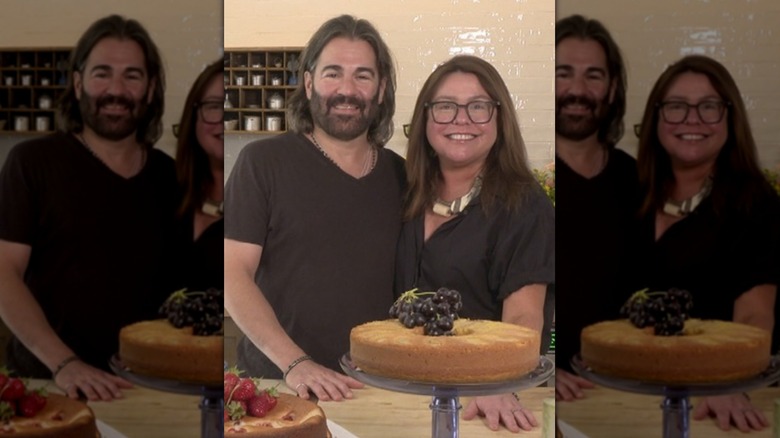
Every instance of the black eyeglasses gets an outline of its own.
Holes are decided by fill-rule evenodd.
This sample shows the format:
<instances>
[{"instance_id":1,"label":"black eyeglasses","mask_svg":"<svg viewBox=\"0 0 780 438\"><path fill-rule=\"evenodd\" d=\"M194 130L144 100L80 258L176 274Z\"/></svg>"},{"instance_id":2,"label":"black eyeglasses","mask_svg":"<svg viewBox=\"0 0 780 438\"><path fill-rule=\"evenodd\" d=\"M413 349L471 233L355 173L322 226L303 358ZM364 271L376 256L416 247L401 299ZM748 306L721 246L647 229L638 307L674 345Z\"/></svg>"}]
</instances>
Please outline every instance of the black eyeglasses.
<instances>
[{"instance_id":1,"label":"black eyeglasses","mask_svg":"<svg viewBox=\"0 0 780 438\"><path fill-rule=\"evenodd\" d=\"M199 113L203 122L213 124L222 123L224 119L224 105L223 101L215 101L204 101L196 104Z\"/></svg>"},{"instance_id":2,"label":"black eyeglasses","mask_svg":"<svg viewBox=\"0 0 780 438\"><path fill-rule=\"evenodd\" d=\"M430 109L433 121L440 124L448 124L454 122L460 108L465 108L467 114L472 123L479 124L484 124L489 122L492 118L495 109L500 106L500 102L494 101L473 101L463 105L448 101L426 102L425 107Z\"/></svg>"},{"instance_id":3,"label":"black eyeglasses","mask_svg":"<svg viewBox=\"0 0 780 438\"><path fill-rule=\"evenodd\" d=\"M720 122L724 116L726 107L731 103L718 100L707 100L695 104L691 104L681 101L669 101L659 103L660 112L665 122L672 124L679 124L684 122L687 118L689 114L690 108L696 108L698 116L702 123L709 124L715 124Z\"/></svg>"}]
</instances>

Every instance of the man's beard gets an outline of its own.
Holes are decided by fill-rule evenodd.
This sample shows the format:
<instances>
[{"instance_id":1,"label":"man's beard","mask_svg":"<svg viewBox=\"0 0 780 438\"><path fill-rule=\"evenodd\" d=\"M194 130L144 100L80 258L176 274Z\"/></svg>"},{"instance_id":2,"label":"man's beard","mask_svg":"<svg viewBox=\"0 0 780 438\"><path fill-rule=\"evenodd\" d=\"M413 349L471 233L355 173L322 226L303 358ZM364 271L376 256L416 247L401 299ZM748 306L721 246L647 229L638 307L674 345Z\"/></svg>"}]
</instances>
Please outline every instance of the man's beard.
<instances>
[{"instance_id":1,"label":"man's beard","mask_svg":"<svg viewBox=\"0 0 780 438\"><path fill-rule=\"evenodd\" d=\"M310 101L310 109L315 124L319 126L331 137L344 141L351 141L367 131L369 127L376 117L379 111L378 100L378 94L369 102L352 96L336 95L326 98L318 94L312 86L312 95ZM354 105L360 112L356 115L334 115L330 114L331 109L342 104Z\"/></svg>"},{"instance_id":2,"label":"man's beard","mask_svg":"<svg viewBox=\"0 0 780 438\"><path fill-rule=\"evenodd\" d=\"M562 137L575 141L580 141L589 137L598 131L607 117L608 108L609 102L607 97L600 103L586 97L580 96L566 95L556 100L556 116L555 125L556 133ZM570 115L562 113L563 107L569 104L577 104L582 105L590 110L590 114L584 115Z\"/></svg>"},{"instance_id":3,"label":"man's beard","mask_svg":"<svg viewBox=\"0 0 780 438\"><path fill-rule=\"evenodd\" d=\"M123 96L109 95L97 98L91 96L83 89L82 96L79 102L79 106L84 124L90 128L101 137L114 141L122 140L133 134L138 128L140 119L146 114L147 104L143 99L133 101ZM100 109L104 106L113 104L122 105L127 109L127 113L123 115L115 115L101 114Z\"/></svg>"}]
</instances>

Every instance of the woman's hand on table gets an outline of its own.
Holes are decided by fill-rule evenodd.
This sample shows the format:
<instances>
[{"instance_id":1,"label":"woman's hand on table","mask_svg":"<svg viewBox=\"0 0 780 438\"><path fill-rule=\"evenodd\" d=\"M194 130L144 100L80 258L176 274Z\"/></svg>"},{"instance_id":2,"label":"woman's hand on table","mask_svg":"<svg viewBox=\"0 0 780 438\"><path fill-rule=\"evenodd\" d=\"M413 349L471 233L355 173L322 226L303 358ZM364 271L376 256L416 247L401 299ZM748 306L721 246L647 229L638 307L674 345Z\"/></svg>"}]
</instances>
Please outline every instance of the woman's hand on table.
<instances>
[{"instance_id":1,"label":"woman's hand on table","mask_svg":"<svg viewBox=\"0 0 780 438\"><path fill-rule=\"evenodd\" d=\"M595 388L595 385L591 382L581 377L568 372L557 367L555 377L556 401L560 400L565 401L571 401L586 397L582 389L590 389Z\"/></svg>"},{"instance_id":2,"label":"woman's hand on table","mask_svg":"<svg viewBox=\"0 0 780 438\"><path fill-rule=\"evenodd\" d=\"M91 401L101 400L108 401L122 397L121 389L133 388L133 384L122 378L89 365L79 360L75 360L64 367L57 373L55 380L55 384L65 392L68 397L75 399L79 398L79 391Z\"/></svg>"},{"instance_id":3,"label":"woman's hand on table","mask_svg":"<svg viewBox=\"0 0 780 438\"><path fill-rule=\"evenodd\" d=\"M718 428L722 430L729 430L733 424L742 432L748 432L751 430L761 430L769 426L769 422L761 410L755 408L745 394L732 394L734 395L715 396L702 398L699 403L694 409L692 417L696 420L701 420L708 417L715 417Z\"/></svg>"},{"instance_id":4,"label":"woman's hand on table","mask_svg":"<svg viewBox=\"0 0 780 438\"><path fill-rule=\"evenodd\" d=\"M285 382L289 388L293 389L301 398L308 399L311 391L319 400L326 401L339 401L353 398L352 389L363 388L364 384L352 378L329 369L318 364L313 361L309 360L298 364L287 376Z\"/></svg>"},{"instance_id":5,"label":"woman's hand on table","mask_svg":"<svg viewBox=\"0 0 780 438\"><path fill-rule=\"evenodd\" d=\"M463 413L463 420L470 420L474 418L478 415L486 418L487 426L494 431L498 430L502 423L510 432L518 432L521 430L530 430L539 425L531 410L525 409L512 393L490 396L476 397L470 400Z\"/></svg>"}]
</instances>

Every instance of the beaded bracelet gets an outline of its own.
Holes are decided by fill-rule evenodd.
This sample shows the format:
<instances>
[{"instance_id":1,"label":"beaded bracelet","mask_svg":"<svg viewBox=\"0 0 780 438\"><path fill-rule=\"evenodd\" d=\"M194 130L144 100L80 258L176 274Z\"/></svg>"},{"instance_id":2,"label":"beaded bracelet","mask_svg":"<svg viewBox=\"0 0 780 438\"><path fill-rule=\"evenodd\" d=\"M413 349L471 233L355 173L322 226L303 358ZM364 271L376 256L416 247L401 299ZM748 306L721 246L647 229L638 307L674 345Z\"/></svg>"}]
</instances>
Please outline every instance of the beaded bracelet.
<instances>
[{"instance_id":1,"label":"beaded bracelet","mask_svg":"<svg viewBox=\"0 0 780 438\"><path fill-rule=\"evenodd\" d=\"M285 382L288 375L292 370L295 367L302 362L309 360L312 360L311 356L307 355L304 355L296 359L288 366L286 371L283 374L283 380L285 380Z\"/></svg>"},{"instance_id":2,"label":"beaded bracelet","mask_svg":"<svg viewBox=\"0 0 780 438\"><path fill-rule=\"evenodd\" d=\"M79 360L78 356L74 355L68 357L58 364L58 365L52 374L52 380L56 379L56 377L61 370L70 363L74 361Z\"/></svg>"}]
</instances>

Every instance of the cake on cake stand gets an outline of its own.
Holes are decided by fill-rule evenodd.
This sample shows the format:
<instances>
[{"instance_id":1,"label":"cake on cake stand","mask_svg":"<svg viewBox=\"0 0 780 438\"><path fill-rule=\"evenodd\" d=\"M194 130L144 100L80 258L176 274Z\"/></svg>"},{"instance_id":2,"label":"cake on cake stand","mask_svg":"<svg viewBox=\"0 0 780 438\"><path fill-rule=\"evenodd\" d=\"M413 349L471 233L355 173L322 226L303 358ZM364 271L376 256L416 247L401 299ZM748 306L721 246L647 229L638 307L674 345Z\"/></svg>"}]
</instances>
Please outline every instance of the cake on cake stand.
<instances>
[{"instance_id":1,"label":"cake on cake stand","mask_svg":"<svg viewBox=\"0 0 780 438\"><path fill-rule=\"evenodd\" d=\"M585 364L580 355L576 355L571 361L573 369L583 377L592 382L603 386L622 391L652 395L660 395L664 397L661 407L663 411L662 423L663 433L662 438L690 438L690 396L710 396L744 392L770 385L780 379L780 358L772 357L768 368L759 375L750 379L728 382L685 384L668 385L654 382L645 382L600 374L594 371Z\"/></svg>"},{"instance_id":2,"label":"cake on cake stand","mask_svg":"<svg viewBox=\"0 0 780 438\"><path fill-rule=\"evenodd\" d=\"M355 366L348 353L340 357L340 365L346 374L365 384L392 391L421 395L433 396L430 406L432 413L432 438L459 438L459 411L461 407L459 400L459 396L479 396L506 393L536 386L544 382L550 378L554 370L554 363L547 357L541 355L539 366L530 373L513 380L498 382L467 384L414 382L384 377L366 373Z\"/></svg>"},{"instance_id":3,"label":"cake on cake stand","mask_svg":"<svg viewBox=\"0 0 780 438\"><path fill-rule=\"evenodd\" d=\"M166 379L136 374L120 361L119 356L113 355L109 363L112 370L119 376L135 384L162 391L190 395L198 395L202 397L199 406L201 410L201 438L223 438L223 387L215 386L208 386L203 384Z\"/></svg>"}]
</instances>

